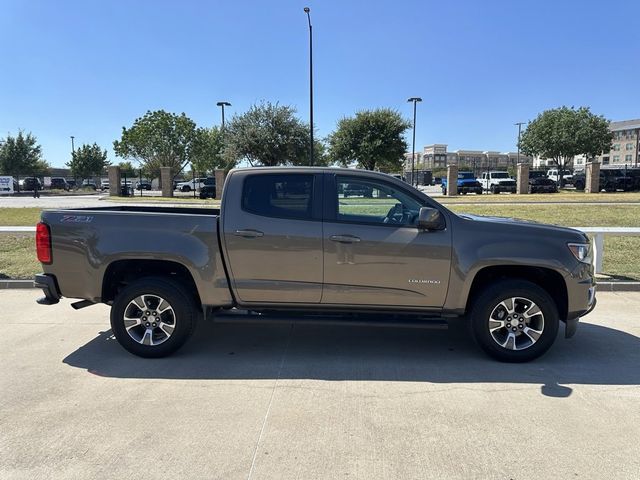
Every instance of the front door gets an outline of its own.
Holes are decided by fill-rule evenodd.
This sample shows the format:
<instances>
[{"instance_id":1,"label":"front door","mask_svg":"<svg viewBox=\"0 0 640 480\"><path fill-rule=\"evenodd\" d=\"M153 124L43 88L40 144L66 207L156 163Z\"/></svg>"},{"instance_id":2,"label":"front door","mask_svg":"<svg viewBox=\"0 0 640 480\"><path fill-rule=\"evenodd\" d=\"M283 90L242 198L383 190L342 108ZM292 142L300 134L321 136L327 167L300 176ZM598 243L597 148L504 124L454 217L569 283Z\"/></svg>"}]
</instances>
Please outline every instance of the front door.
<instances>
[{"instance_id":1,"label":"front door","mask_svg":"<svg viewBox=\"0 0 640 480\"><path fill-rule=\"evenodd\" d=\"M406 188L384 180L375 180L358 176L327 174L325 194L328 198L324 224L324 284L322 304L371 305L409 307L443 307L447 292L451 261L451 229L447 226L444 230L430 231L419 230L415 225L419 210L423 206L430 206Z\"/></svg>"},{"instance_id":2,"label":"front door","mask_svg":"<svg viewBox=\"0 0 640 480\"><path fill-rule=\"evenodd\" d=\"M262 304L273 303L320 303L322 289L322 248L321 193L322 175L309 173L253 173L248 169L234 174L240 176L236 181L242 188L225 191L223 218L224 245L234 292L240 303L255 302Z\"/></svg>"}]
</instances>

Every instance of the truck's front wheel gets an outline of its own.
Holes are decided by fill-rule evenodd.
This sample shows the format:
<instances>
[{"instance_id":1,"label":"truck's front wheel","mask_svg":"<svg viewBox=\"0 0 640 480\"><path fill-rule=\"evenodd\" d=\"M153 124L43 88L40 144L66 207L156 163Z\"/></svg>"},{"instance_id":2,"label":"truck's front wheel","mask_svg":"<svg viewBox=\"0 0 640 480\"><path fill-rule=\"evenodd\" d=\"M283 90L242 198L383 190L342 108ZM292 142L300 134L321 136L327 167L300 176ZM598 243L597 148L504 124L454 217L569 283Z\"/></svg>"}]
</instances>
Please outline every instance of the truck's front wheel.
<instances>
[{"instance_id":1,"label":"truck's front wheel","mask_svg":"<svg viewBox=\"0 0 640 480\"><path fill-rule=\"evenodd\" d=\"M142 357L153 358L163 357L172 354L184 344L191 334L195 325L198 311L193 297L177 283L166 279L153 277L141 279L129 285L118 293L111 310L111 325L114 335L122 347L134 354Z\"/></svg>"},{"instance_id":2,"label":"truck's front wheel","mask_svg":"<svg viewBox=\"0 0 640 480\"><path fill-rule=\"evenodd\" d=\"M547 292L534 283L521 280L504 280L493 284L477 297L471 309L471 326L475 340L486 353L500 361L511 362L524 362L532 360L544 354L552 345L557 335L559 324L559 314L554 301Z\"/></svg>"}]
</instances>

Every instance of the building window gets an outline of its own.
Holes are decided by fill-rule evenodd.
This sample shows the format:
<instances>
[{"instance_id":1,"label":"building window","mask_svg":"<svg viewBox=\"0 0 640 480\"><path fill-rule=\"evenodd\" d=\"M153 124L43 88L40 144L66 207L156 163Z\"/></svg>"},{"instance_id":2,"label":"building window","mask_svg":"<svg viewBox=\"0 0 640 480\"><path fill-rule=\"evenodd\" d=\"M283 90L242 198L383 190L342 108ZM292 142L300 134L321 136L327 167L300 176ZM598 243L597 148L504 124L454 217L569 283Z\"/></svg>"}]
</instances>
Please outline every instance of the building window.
<instances>
[{"instance_id":1,"label":"building window","mask_svg":"<svg viewBox=\"0 0 640 480\"><path fill-rule=\"evenodd\" d=\"M607 156L603 157L602 161L603 165L608 165L609 163L609 158L610 157Z\"/></svg>"},{"instance_id":2,"label":"building window","mask_svg":"<svg viewBox=\"0 0 640 480\"><path fill-rule=\"evenodd\" d=\"M620 149L620 144L614 144L613 146L613 150L615 151L619 151Z\"/></svg>"},{"instance_id":3,"label":"building window","mask_svg":"<svg viewBox=\"0 0 640 480\"><path fill-rule=\"evenodd\" d=\"M626 148L627 151L632 150L633 150L633 144L631 143L627 143L625 148Z\"/></svg>"},{"instance_id":4,"label":"building window","mask_svg":"<svg viewBox=\"0 0 640 480\"><path fill-rule=\"evenodd\" d=\"M618 155L614 155L613 158L613 163L618 163L620 159L620 156Z\"/></svg>"},{"instance_id":5,"label":"building window","mask_svg":"<svg viewBox=\"0 0 640 480\"><path fill-rule=\"evenodd\" d=\"M625 154L625 162L631 162L632 160L632 156L631 154L627 154L626 156Z\"/></svg>"}]
</instances>

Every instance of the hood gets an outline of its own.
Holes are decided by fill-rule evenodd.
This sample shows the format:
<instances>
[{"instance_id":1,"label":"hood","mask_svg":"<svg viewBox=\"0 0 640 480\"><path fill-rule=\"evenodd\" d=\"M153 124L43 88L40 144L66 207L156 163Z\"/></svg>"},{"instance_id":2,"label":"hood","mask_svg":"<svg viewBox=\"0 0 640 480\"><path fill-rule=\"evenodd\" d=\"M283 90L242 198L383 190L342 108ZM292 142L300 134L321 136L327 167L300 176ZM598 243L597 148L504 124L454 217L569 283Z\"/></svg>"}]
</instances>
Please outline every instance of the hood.
<instances>
[{"instance_id":1,"label":"hood","mask_svg":"<svg viewBox=\"0 0 640 480\"><path fill-rule=\"evenodd\" d=\"M483 216L461 213L457 215L466 220L487 223L492 223L498 226L503 226L509 229L531 229L533 233L545 233L550 235L563 236L569 241L582 242L588 241L588 237L582 232L572 228L542 223L534 221L505 217Z\"/></svg>"}]
</instances>

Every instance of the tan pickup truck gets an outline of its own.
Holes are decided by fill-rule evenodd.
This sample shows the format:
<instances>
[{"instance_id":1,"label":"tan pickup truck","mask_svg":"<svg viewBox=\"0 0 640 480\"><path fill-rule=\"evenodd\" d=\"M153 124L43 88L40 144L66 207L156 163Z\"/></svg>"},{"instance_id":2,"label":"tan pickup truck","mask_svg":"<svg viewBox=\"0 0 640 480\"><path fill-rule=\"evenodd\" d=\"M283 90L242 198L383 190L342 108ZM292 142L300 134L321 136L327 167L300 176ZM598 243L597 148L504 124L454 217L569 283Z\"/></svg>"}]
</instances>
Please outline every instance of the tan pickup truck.
<instances>
[{"instance_id":1,"label":"tan pickup truck","mask_svg":"<svg viewBox=\"0 0 640 480\"><path fill-rule=\"evenodd\" d=\"M595 288L589 239L576 230L537 223L455 214L429 197L396 178L375 172L329 168L255 168L231 170L226 180L221 209L146 207L135 206L45 211L37 228L37 251L44 271L35 281L45 291L41 304L53 304L63 297L81 299L75 309L102 302L111 306L112 332L124 348L137 355L153 358L168 355L182 346L203 314L214 319L245 311L268 321L276 314L295 313L290 319L329 317L333 320L359 318L401 325L410 320L427 325L459 316L469 321L474 338L487 353L501 361L528 361L541 355L554 343L560 322L566 323L566 337L573 335L579 319L595 306Z\"/></svg>"}]
</instances>

